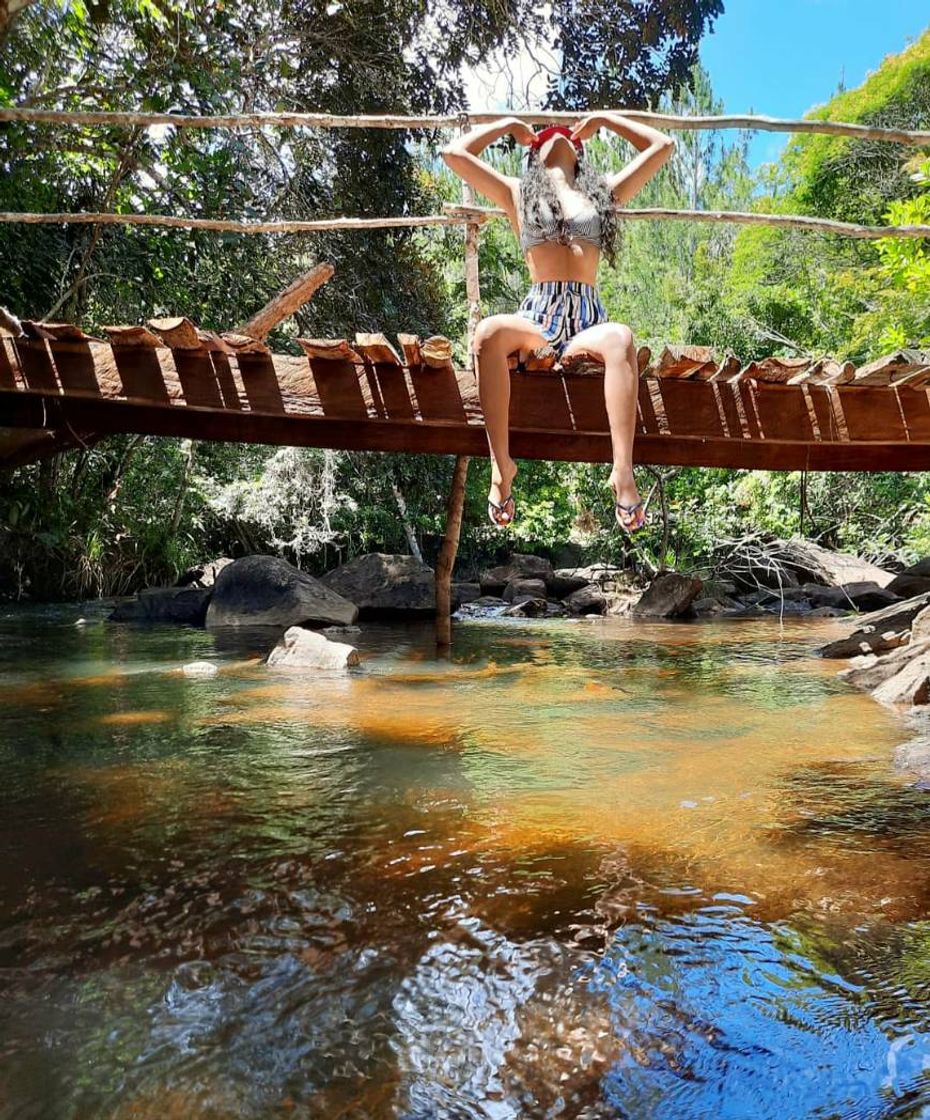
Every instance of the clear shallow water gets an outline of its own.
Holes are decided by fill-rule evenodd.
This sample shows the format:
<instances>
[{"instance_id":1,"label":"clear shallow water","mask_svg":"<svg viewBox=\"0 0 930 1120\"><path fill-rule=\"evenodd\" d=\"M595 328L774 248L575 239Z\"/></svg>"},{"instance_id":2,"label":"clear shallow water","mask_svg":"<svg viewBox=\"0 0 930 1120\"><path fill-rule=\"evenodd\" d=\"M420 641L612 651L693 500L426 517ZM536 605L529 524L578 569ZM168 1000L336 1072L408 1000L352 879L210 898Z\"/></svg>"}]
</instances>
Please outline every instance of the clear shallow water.
<instances>
[{"instance_id":1,"label":"clear shallow water","mask_svg":"<svg viewBox=\"0 0 930 1120\"><path fill-rule=\"evenodd\" d=\"M268 639L244 636L219 644L203 631L104 626L100 607L2 610L0 618L0 1117L59 1118L445 1117L871 1118L930 1116L930 800L891 767L892 747L910 736L894 717L835 678L839 666L809 655L841 625L777 619L635 626L622 621L473 623L457 629L452 663L433 661L429 626L367 628L354 638L365 660L350 676L294 676L259 664ZM213 680L184 679L176 670L195 658L216 659L223 671Z\"/></svg>"}]
</instances>

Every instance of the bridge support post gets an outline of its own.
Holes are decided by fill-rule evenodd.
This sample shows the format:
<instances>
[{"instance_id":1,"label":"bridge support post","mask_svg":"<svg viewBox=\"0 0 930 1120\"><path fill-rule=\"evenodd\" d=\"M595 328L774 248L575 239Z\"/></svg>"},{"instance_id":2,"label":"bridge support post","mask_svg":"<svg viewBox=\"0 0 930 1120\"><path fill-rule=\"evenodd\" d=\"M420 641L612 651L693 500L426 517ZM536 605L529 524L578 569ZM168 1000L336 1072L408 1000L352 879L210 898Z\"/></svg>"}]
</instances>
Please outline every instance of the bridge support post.
<instances>
[{"instance_id":1,"label":"bridge support post","mask_svg":"<svg viewBox=\"0 0 930 1120\"><path fill-rule=\"evenodd\" d=\"M451 580L461 529L469 456L457 455L447 501L445 532L436 566L435 579L436 609L436 644L438 656L447 656L451 650Z\"/></svg>"}]
</instances>

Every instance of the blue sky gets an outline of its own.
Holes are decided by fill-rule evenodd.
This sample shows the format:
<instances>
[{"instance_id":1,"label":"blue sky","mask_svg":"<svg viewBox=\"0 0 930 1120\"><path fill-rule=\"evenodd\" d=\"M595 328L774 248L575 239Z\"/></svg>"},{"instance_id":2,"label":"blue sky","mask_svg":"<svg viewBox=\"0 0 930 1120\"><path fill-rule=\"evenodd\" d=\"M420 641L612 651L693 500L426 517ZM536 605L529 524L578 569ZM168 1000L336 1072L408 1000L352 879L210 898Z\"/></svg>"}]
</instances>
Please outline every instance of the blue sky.
<instances>
[{"instance_id":1,"label":"blue sky","mask_svg":"<svg viewBox=\"0 0 930 1120\"><path fill-rule=\"evenodd\" d=\"M900 53L930 25L930 2L926 0L724 0L726 12L714 22L714 30L701 41L700 58L711 79L712 88L727 113L750 112L784 118L800 118L810 107L827 101L836 91L841 80L847 89L858 86L886 55ZM758 132L750 143L749 158L752 165L776 159L789 134Z\"/></svg>"}]
</instances>

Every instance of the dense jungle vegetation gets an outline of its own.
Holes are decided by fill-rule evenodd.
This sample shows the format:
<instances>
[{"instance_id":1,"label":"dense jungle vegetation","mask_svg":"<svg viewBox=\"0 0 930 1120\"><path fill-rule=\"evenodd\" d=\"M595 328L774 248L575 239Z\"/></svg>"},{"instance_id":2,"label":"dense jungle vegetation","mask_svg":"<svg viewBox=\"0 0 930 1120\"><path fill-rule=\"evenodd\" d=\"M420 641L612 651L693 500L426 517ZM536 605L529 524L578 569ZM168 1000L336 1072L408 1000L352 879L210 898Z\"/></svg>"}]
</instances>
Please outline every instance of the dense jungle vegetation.
<instances>
[{"instance_id":1,"label":"dense jungle vegetation","mask_svg":"<svg viewBox=\"0 0 930 1120\"><path fill-rule=\"evenodd\" d=\"M529 2L487 6L456 0L439 7L398 0L185 3L159 0L35 3L13 21L0 44L0 105L216 113L257 110L447 113L466 107L461 68L547 35L561 50L563 72L552 75L544 108L586 111L598 105L698 114L725 112L697 58L700 40L724 6L717 0L681 4L655 0L647 32L620 19L622 4L599 4L596 37L586 3L557 1L549 28ZM440 539L452 457L213 445L196 441L124 436L5 474L0 485L0 595L47 598L117 594L173 579L185 566L213 555L275 550L313 572L365 551L418 551L432 562ZM352 337L356 329L448 334L464 356L465 308L461 229L446 227L268 237L144 228L0 226L0 304L21 317L71 319L92 332L107 324L180 313L211 329L233 329L313 262L331 260L336 276L270 341L296 353L295 336ZM863 362L899 347L930 347L930 246L925 239L857 240L798 231L692 222L636 221L625 225L619 267L601 266L600 287L612 318L629 323L639 344L703 343L748 359L769 354L833 356ZM90 129L15 124L0 126L0 210L117 210L247 218L430 213L461 196L461 185L436 154L448 136L433 130L254 130ZM485 521L488 459L472 459L460 557L463 570L509 549L547 552L564 563L595 559L700 569L723 541L754 531L805 535L879 559L912 560L930 551L930 474L813 474L638 467L640 490L650 496L651 527L630 543L613 523L607 465L520 462L517 522L503 535ZM676 154L639 196L635 205L793 212L871 224L930 222L930 153L902 145L802 134L791 138L778 161L754 173L747 161L748 133L678 131ZM884 59L858 88L829 92L809 117L930 129L930 30L900 53ZM514 310L529 283L518 245L506 222L491 222L481 232L482 313ZM602 167L619 168L634 152L619 137L601 132L587 147ZM487 156L518 175L520 152L501 142Z\"/></svg>"}]
</instances>

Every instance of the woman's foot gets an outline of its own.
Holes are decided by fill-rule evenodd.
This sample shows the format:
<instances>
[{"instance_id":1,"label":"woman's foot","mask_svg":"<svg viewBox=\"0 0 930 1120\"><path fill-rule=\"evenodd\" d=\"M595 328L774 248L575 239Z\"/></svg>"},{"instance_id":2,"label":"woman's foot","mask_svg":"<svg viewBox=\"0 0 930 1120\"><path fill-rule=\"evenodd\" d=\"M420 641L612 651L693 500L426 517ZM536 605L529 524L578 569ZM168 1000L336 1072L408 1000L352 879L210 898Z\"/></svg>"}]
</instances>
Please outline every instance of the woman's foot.
<instances>
[{"instance_id":1,"label":"woman's foot","mask_svg":"<svg viewBox=\"0 0 930 1120\"><path fill-rule=\"evenodd\" d=\"M611 473L609 481L615 497L615 516L620 527L631 534L645 525L646 521L645 513L632 471L615 468Z\"/></svg>"},{"instance_id":2,"label":"woman's foot","mask_svg":"<svg viewBox=\"0 0 930 1120\"><path fill-rule=\"evenodd\" d=\"M515 505L511 492L513 480L517 472L517 465L511 461L502 466L492 460L491 479L491 485L488 498L488 511L490 520L498 527L505 527L511 523L515 515Z\"/></svg>"}]
</instances>

